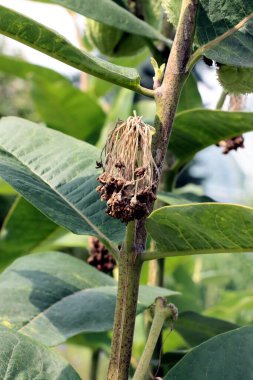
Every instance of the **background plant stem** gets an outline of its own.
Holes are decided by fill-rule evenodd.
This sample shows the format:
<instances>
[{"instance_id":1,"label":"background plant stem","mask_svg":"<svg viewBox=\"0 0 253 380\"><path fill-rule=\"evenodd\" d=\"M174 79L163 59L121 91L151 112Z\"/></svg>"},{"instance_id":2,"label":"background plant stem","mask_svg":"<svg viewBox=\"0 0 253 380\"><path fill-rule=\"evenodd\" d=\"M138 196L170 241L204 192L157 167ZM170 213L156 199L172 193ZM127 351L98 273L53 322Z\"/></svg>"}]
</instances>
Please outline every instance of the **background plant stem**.
<instances>
[{"instance_id":1,"label":"background plant stem","mask_svg":"<svg viewBox=\"0 0 253 380\"><path fill-rule=\"evenodd\" d=\"M136 309L138 297L139 280L141 271L141 257L142 253L145 249L146 242L145 219L136 222L130 222L127 227L126 238L123 248L120 254L119 265L119 276L118 291L113 332L112 347L108 373L108 380L127 380L128 376L131 356ZM157 186L158 186L171 131L181 91L188 74L186 70L186 66L190 57L195 27L195 22L198 0L183 0L180 18L175 38L168 61L162 86L155 89L155 98L157 106L157 111L154 125L156 128L156 132L152 148L153 152L153 156L158 170L156 174Z\"/></svg>"}]
</instances>

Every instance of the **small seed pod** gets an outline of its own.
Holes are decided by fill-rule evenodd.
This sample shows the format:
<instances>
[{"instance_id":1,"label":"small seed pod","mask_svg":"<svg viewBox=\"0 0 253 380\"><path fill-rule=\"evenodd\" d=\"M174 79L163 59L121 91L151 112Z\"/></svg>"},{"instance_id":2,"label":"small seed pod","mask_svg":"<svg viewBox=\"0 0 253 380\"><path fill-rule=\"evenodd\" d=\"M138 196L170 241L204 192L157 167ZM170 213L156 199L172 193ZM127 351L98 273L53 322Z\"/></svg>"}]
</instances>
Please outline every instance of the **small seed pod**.
<instances>
[{"instance_id":1,"label":"small seed pod","mask_svg":"<svg viewBox=\"0 0 253 380\"><path fill-rule=\"evenodd\" d=\"M114 129L109 136L103 151L101 161L105 171L97 178L101 185L97 187L97 191L101 194L101 200L107 201L107 213L111 216L120 219L124 222L128 222L135 219L140 219L149 214L151 206L155 199L156 184L153 178L156 167L152 155L151 148L152 136L154 132L154 128L144 123L142 117L136 116L127 118L127 121L118 121Z\"/></svg>"},{"instance_id":2,"label":"small seed pod","mask_svg":"<svg viewBox=\"0 0 253 380\"><path fill-rule=\"evenodd\" d=\"M218 79L223 88L229 93L236 94L245 94L253 92L253 68L236 67L227 65L219 64L219 68L217 70Z\"/></svg>"}]
</instances>

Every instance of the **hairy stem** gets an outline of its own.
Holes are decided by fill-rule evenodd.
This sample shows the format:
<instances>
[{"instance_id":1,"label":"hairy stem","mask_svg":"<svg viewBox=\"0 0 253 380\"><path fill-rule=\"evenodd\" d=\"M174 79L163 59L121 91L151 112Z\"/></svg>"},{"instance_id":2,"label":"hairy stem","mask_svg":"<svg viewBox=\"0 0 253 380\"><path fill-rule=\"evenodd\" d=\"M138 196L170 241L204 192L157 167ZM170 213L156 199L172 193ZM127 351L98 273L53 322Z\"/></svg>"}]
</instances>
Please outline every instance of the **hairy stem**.
<instances>
[{"instance_id":1,"label":"hairy stem","mask_svg":"<svg viewBox=\"0 0 253 380\"><path fill-rule=\"evenodd\" d=\"M141 257L146 244L145 218L136 223L132 222L128 224L125 244L120 254L119 263L119 280L112 343L112 349L109 366L108 375L108 380L127 380L128 376L131 356L135 318L138 295L139 281L142 261ZM180 96L181 90L188 75L186 68L191 52L195 26L195 22L198 0L183 0L181 13L178 28L168 61L163 82L161 86L156 89L154 93L157 106L157 111L155 121L156 132L152 148L153 150L153 156L157 167L156 178L158 185L166 152L178 102Z\"/></svg>"},{"instance_id":2,"label":"hairy stem","mask_svg":"<svg viewBox=\"0 0 253 380\"><path fill-rule=\"evenodd\" d=\"M135 222L130 222L127 227L126 240L123 248L120 254L119 267L119 275L118 292L116 306L112 344L112 349L108 372L108 380L127 380L128 376L131 356L134 329L139 285L139 280L141 269L141 263L140 256L136 255L134 247L135 235Z\"/></svg>"}]
</instances>

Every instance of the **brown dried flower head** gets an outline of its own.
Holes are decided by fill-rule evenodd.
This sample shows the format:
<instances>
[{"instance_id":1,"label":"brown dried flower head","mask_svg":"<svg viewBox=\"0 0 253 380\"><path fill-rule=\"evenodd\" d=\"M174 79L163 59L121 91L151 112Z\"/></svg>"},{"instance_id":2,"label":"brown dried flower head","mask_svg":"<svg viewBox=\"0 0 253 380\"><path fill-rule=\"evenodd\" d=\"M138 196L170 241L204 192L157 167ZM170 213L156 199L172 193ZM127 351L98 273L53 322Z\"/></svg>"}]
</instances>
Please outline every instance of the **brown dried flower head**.
<instances>
[{"instance_id":1,"label":"brown dried flower head","mask_svg":"<svg viewBox=\"0 0 253 380\"><path fill-rule=\"evenodd\" d=\"M130 117L125 121L118 121L114 129L109 136L102 152L101 165L105 171L97 178L101 185L97 187L97 191L101 193L101 200L107 201L107 213L111 216L120 219L125 222L136 219L140 219L148 214L155 197L156 184L153 178L156 167L153 159L151 150L152 136L154 132L154 128L144 123L141 117L135 115Z\"/></svg>"}]
</instances>

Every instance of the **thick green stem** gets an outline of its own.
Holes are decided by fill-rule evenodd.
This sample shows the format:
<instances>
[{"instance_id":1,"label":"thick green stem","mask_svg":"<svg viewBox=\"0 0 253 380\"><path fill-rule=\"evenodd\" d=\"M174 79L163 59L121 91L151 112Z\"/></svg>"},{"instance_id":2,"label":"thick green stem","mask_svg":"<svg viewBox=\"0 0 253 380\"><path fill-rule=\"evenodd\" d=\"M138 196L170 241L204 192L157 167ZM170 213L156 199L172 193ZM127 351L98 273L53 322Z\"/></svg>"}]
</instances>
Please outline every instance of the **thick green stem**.
<instances>
[{"instance_id":1,"label":"thick green stem","mask_svg":"<svg viewBox=\"0 0 253 380\"><path fill-rule=\"evenodd\" d=\"M172 311L171 304L169 305L166 304L166 299L162 298L156 299L154 319L153 320L147 342L146 343L145 348L134 375L133 380L143 380L149 368L150 362L159 337L164 323L167 318L172 315Z\"/></svg>"},{"instance_id":2,"label":"thick green stem","mask_svg":"<svg viewBox=\"0 0 253 380\"><path fill-rule=\"evenodd\" d=\"M128 376L131 356L136 309L138 296L139 282L142 261L141 257L145 247L146 241L145 218L135 223L133 222L129 223L127 229L126 241L121 251L119 261L119 278L117 299L113 332L112 347L107 380L127 380ZM183 0L182 5L182 9L176 35L169 58L162 86L158 87L154 92L157 106L157 112L155 122L156 132L152 147L154 159L158 170L155 173L158 186L170 135L181 90L188 75L186 68L191 52L197 7L198 0ZM151 206L149 211L153 211Z\"/></svg>"},{"instance_id":3,"label":"thick green stem","mask_svg":"<svg viewBox=\"0 0 253 380\"><path fill-rule=\"evenodd\" d=\"M141 269L141 263L140 256L136 255L134 247L135 243L135 222L130 222L127 227L126 240L123 248L120 254L119 265L119 278L117 299L114 324L111 355L108 373L108 380L127 380L128 377L131 355L134 329L139 286L139 281Z\"/></svg>"}]
</instances>

